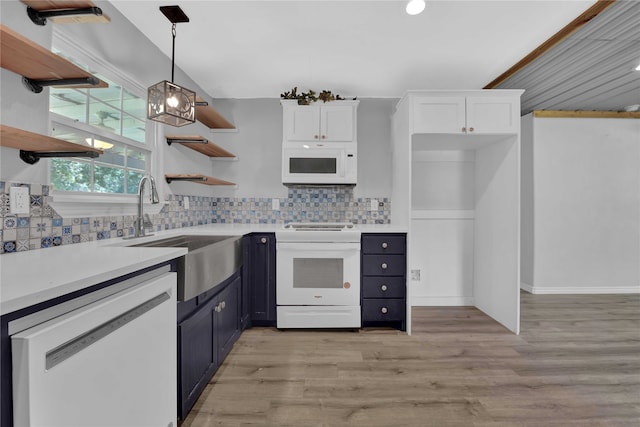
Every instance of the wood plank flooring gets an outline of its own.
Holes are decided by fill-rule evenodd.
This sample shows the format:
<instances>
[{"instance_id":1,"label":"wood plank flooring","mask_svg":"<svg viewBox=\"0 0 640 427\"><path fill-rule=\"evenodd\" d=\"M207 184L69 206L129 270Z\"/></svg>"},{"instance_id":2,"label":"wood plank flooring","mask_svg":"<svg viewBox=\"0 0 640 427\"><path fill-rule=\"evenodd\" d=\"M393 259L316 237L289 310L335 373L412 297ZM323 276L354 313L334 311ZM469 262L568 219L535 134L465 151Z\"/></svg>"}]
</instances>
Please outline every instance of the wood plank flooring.
<instances>
[{"instance_id":1,"label":"wood plank flooring","mask_svg":"<svg viewBox=\"0 0 640 427\"><path fill-rule=\"evenodd\" d=\"M533 295L522 292L522 333L518 337L473 307L427 307L413 308L413 336L389 330L337 331L279 331L268 327L246 330L181 427L224 426L376 426L565 427L640 427L640 295Z\"/></svg>"}]
</instances>

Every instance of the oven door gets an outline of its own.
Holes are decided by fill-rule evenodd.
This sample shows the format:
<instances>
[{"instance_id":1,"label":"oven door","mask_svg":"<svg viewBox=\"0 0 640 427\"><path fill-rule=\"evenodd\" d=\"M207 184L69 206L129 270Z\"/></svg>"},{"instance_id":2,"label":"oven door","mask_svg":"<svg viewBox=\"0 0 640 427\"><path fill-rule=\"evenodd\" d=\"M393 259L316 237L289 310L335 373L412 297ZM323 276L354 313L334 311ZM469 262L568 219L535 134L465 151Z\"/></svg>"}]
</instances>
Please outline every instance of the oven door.
<instances>
[{"instance_id":1,"label":"oven door","mask_svg":"<svg viewBox=\"0 0 640 427\"><path fill-rule=\"evenodd\" d=\"M277 290L276 301L278 305L315 305L360 306L360 243L299 243L277 242Z\"/></svg>"}]
</instances>

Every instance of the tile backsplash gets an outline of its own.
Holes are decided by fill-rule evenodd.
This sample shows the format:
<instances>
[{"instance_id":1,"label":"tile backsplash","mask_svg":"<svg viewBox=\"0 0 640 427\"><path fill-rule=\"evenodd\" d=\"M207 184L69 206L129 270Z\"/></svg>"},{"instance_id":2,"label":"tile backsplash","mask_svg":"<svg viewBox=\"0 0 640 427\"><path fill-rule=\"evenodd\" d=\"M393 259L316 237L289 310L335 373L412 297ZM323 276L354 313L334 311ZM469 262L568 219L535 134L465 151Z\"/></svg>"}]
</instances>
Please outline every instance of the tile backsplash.
<instances>
[{"instance_id":1,"label":"tile backsplash","mask_svg":"<svg viewBox=\"0 0 640 427\"><path fill-rule=\"evenodd\" d=\"M333 186L319 187L293 186L288 188L288 198L251 197L241 198L168 195L159 214L150 215L154 231L159 231L214 223L259 224L282 224L290 222L352 222L358 224L389 224L391 204L389 198L354 198L353 187ZM49 185L0 182L0 253L4 253L54 247L62 245L133 235L134 215L61 218L49 204L52 199ZM10 209L9 189L13 186L25 186L29 188L30 200L30 214L11 214ZM185 197L189 198L189 208L185 209ZM371 207L377 201L377 210Z\"/></svg>"}]
</instances>

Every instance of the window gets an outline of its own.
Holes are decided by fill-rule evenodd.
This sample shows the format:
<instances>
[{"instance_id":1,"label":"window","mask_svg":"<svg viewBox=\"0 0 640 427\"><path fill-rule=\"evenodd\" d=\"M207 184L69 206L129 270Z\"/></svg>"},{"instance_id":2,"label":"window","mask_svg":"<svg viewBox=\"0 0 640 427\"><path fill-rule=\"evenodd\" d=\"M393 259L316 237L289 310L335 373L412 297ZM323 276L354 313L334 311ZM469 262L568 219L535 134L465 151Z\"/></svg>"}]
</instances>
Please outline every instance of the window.
<instances>
[{"instance_id":1,"label":"window","mask_svg":"<svg viewBox=\"0 0 640 427\"><path fill-rule=\"evenodd\" d=\"M88 69L99 78L109 84L108 88L75 89L71 88L51 88L49 102L52 136L78 144L91 146L102 149L105 153L95 159L85 158L52 158L50 164L50 180L56 191L80 194L116 194L121 195L136 194L138 184L143 175L150 171L152 150L146 142L147 129L145 89L127 80L118 70L94 60L84 52L54 34L54 50L83 68ZM64 52L57 48L58 44L67 48Z\"/></svg>"}]
</instances>

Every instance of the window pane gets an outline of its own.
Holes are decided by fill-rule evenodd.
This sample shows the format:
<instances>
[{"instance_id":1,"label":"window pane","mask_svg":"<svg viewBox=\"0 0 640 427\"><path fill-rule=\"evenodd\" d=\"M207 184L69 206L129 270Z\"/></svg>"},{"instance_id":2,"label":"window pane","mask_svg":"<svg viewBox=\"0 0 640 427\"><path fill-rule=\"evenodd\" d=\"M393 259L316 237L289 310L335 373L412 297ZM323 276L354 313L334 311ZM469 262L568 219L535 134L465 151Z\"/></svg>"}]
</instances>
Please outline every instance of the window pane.
<instances>
[{"instance_id":1,"label":"window pane","mask_svg":"<svg viewBox=\"0 0 640 427\"><path fill-rule=\"evenodd\" d=\"M127 180L127 194L137 194L138 190L138 186L140 181L144 175L144 172L132 171L128 171Z\"/></svg>"},{"instance_id":2,"label":"window pane","mask_svg":"<svg viewBox=\"0 0 640 427\"><path fill-rule=\"evenodd\" d=\"M109 87L105 88L90 89L89 94L91 98L95 98L112 107L119 110L121 105L121 87L112 82L107 80ZM106 80L104 77L100 76L101 80Z\"/></svg>"},{"instance_id":3,"label":"window pane","mask_svg":"<svg viewBox=\"0 0 640 427\"><path fill-rule=\"evenodd\" d=\"M92 125L102 129L120 135L120 113L119 111L91 98L89 108L89 123Z\"/></svg>"},{"instance_id":4,"label":"window pane","mask_svg":"<svg viewBox=\"0 0 640 427\"><path fill-rule=\"evenodd\" d=\"M71 89L59 89L51 87L50 92L50 111L83 123L86 123L86 105L87 101L86 94L82 91Z\"/></svg>"},{"instance_id":5,"label":"window pane","mask_svg":"<svg viewBox=\"0 0 640 427\"><path fill-rule=\"evenodd\" d=\"M80 191L87 192L91 191L91 163L78 160L68 160L57 158L51 158L51 181L55 190L70 191Z\"/></svg>"},{"instance_id":6,"label":"window pane","mask_svg":"<svg viewBox=\"0 0 640 427\"><path fill-rule=\"evenodd\" d=\"M146 170L146 154L142 152L128 148L127 153L127 167L134 169Z\"/></svg>"},{"instance_id":7,"label":"window pane","mask_svg":"<svg viewBox=\"0 0 640 427\"><path fill-rule=\"evenodd\" d=\"M64 140L70 142L82 145L92 146L92 140L88 136L73 129L65 127L65 126L53 123L52 136L56 138Z\"/></svg>"},{"instance_id":8,"label":"window pane","mask_svg":"<svg viewBox=\"0 0 640 427\"><path fill-rule=\"evenodd\" d=\"M94 176L94 192L109 193L124 193L124 169L99 165L95 165Z\"/></svg>"},{"instance_id":9,"label":"window pane","mask_svg":"<svg viewBox=\"0 0 640 427\"><path fill-rule=\"evenodd\" d=\"M125 147L117 145L113 145L112 147L107 150L104 150L104 153L95 161L102 163L125 167Z\"/></svg>"},{"instance_id":10,"label":"window pane","mask_svg":"<svg viewBox=\"0 0 640 427\"><path fill-rule=\"evenodd\" d=\"M145 122L127 115L128 114L123 114L123 123L122 135L130 139L143 143L145 143L146 137Z\"/></svg>"},{"instance_id":11,"label":"window pane","mask_svg":"<svg viewBox=\"0 0 640 427\"><path fill-rule=\"evenodd\" d=\"M125 89L123 92L123 111L132 115L137 118L145 120L146 116L146 100L138 97L132 94Z\"/></svg>"}]
</instances>

